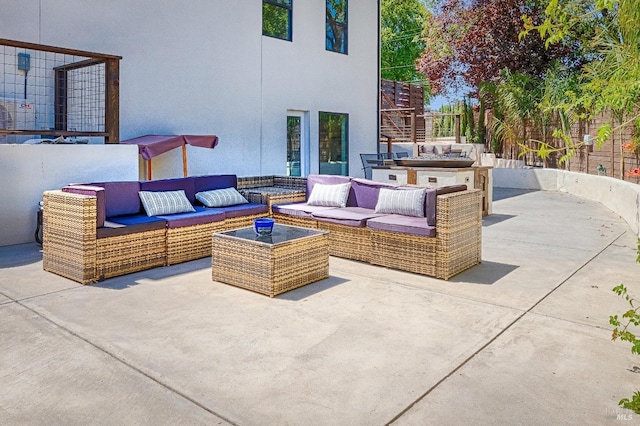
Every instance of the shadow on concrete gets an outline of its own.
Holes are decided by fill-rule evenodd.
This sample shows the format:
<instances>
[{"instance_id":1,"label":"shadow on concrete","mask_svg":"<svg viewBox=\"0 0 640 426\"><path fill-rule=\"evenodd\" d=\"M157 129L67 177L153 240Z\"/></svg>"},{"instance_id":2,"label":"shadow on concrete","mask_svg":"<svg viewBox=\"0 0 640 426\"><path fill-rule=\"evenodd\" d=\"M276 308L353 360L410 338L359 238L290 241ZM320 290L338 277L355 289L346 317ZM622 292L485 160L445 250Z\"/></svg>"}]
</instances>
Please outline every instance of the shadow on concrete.
<instances>
[{"instance_id":1,"label":"shadow on concrete","mask_svg":"<svg viewBox=\"0 0 640 426\"><path fill-rule=\"evenodd\" d=\"M451 278L449 282L455 282L489 285L494 284L518 268L520 266L488 261L481 261L483 262Z\"/></svg>"},{"instance_id":2,"label":"shadow on concrete","mask_svg":"<svg viewBox=\"0 0 640 426\"><path fill-rule=\"evenodd\" d=\"M482 224L482 226L490 226L504 221L510 219L517 216L513 215L497 214L491 214L491 215L483 217Z\"/></svg>"},{"instance_id":3,"label":"shadow on concrete","mask_svg":"<svg viewBox=\"0 0 640 426\"><path fill-rule=\"evenodd\" d=\"M23 266L39 262L42 262L42 247L36 243L29 243L25 244L15 245L10 246L0 247L0 269L5 268L9 268Z\"/></svg>"},{"instance_id":4,"label":"shadow on concrete","mask_svg":"<svg viewBox=\"0 0 640 426\"><path fill-rule=\"evenodd\" d=\"M520 189L504 188L499 188L493 187L493 201L497 201L522 195L533 192L538 192L535 190Z\"/></svg>"},{"instance_id":5,"label":"shadow on concrete","mask_svg":"<svg viewBox=\"0 0 640 426\"><path fill-rule=\"evenodd\" d=\"M128 275L120 276L108 279L91 284L92 287L107 289L116 290L121 290L129 288L139 284L133 274Z\"/></svg>"},{"instance_id":6,"label":"shadow on concrete","mask_svg":"<svg viewBox=\"0 0 640 426\"><path fill-rule=\"evenodd\" d=\"M160 280L201 270L208 269L209 278L211 273L211 258L205 258L196 260L169 266L163 267L162 266L125 275L111 278L92 284L92 286L106 289L121 290L138 285L140 280Z\"/></svg>"},{"instance_id":7,"label":"shadow on concrete","mask_svg":"<svg viewBox=\"0 0 640 426\"><path fill-rule=\"evenodd\" d=\"M331 276L330 277L304 286L276 296L274 297L278 299L294 301L299 301L324 291L341 284L348 282L349 280L337 277Z\"/></svg>"}]
</instances>

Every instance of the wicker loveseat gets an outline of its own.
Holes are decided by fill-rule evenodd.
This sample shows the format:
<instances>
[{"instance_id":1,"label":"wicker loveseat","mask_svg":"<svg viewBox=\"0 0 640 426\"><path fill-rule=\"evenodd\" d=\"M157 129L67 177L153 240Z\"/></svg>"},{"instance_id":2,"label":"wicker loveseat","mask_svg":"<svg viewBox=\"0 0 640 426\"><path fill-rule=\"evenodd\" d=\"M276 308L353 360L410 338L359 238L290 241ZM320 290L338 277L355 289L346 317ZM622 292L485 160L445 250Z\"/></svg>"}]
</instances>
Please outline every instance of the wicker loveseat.
<instances>
[{"instance_id":1,"label":"wicker loveseat","mask_svg":"<svg viewBox=\"0 0 640 426\"><path fill-rule=\"evenodd\" d=\"M253 187L271 187L274 200L295 201L304 198L304 189L298 191L295 186L304 185L304 181L270 177L238 179L235 175L215 175L140 182L104 182L70 185L60 190L44 192L43 233L43 269L85 284L128 273L193 260L211 255L211 237L214 232L251 225L255 218L269 215L269 205L260 201L222 207L206 208L194 198L198 192L228 188L238 188L241 193ZM194 211L182 213L148 216L142 206L138 191L158 192L183 190ZM279 183L289 185L280 189L273 187ZM245 193L254 197L259 192Z\"/></svg>"},{"instance_id":2,"label":"wicker loveseat","mask_svg":"<svg viewBox=\"0 0 640 426\"><path fill-rule=\"evenodd\" d=\"M464 186L426 189L424 200L424 217L409 217L396 214L378 214L375 210L381 188L402 190L406 188L361 179L337 176L312 175L307 178L307 195L311 194L316 184L331 185L350 183L349 195L345 207L330 207L311 205L307 202L276 205L272 207L272 215L276 222L293 225L328 230L329 234L331 255L435 277L447 280L458 273L481 262L481 191L474 189L469 190Z\"/></svg>"}]
</instances>

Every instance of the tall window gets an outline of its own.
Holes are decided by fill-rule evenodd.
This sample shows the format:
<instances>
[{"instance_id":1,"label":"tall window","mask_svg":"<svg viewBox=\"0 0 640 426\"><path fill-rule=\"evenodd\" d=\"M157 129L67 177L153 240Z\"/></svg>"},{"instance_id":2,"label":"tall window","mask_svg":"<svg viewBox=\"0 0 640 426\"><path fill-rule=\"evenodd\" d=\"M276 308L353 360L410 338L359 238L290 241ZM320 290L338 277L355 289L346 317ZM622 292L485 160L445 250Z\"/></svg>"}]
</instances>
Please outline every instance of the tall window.
<instances>
[{"instance_id":1,"label":"tall window","mask_svg":"<svg viewBox=\"0 0 640 426\"><path fill-rule=\"evenodd\" d=\"M348 167L348 114L342 114L321 112L319 115L319 162L319 171L321 174L342 175L347 176L349 172Z\"/></svg>"},{"instance_id":2,"label":"tall window","mask_svg":"<svg viewBox=\"0 0 640 426\"><path fill-rule=\"evenodd\" d=\"M348 4L348 0L326 0L326 50L347 54L348 50L347 38L348 32L348 19L347 15Z\"/></svg>"},{"instance_id":3,"label":"tall window","mask_svg":"<svg viewBox=\"0 0 640 426\"><path fill-rule=\"evenodd\" d=\"M263 26L263 35L290 41L292 40L292 0L263 0L262 12Z\"/></svg>"},{"instance_id":4,"label":"tall window","mask_svg":"<svg viewBox=\"0 0 640 426\"><path fill-rule=\"evenodd\" d=\"M301 176L301 166L300 162L301 158L302 120L302 117L297 115L287 115L287 176Z\"/></svg>"}]
</instances>

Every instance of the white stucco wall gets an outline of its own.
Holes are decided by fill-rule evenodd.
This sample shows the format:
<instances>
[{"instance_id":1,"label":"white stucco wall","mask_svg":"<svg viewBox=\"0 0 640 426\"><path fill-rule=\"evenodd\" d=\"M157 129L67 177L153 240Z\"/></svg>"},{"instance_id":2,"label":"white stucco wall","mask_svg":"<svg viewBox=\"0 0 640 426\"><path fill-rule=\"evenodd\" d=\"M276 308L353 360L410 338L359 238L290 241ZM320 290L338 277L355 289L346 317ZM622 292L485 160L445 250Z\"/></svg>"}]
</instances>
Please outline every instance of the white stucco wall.
<instances>
[{"instance_id":1,"label":"white stucco wall","mask_svg":"<svg viewBox=\"0 0 640 426\"><path fill-rule=\"evenodd\" d=\"M38 204L42 199L43 190L58 189L72 182L94 182L120 180L137 180L138 174L137 147L122 145L36 145L0 144L0 201L0 246L12 245L35 241L36 219Z\"/></svg>"},{"instance_id":2,"label":"white stucco wall","mask_svg":"<svg viewBox=\"0 0 640 426\"><path fill-rule=\"evenodd\" d=\"M262 2L258 0L227 1L217 0L192 0L185 2L166 0L147 1L113 0L106 2L75 0L4 0L0 17L0 37L17 40L118 55L123 57L120 66L120 130L121 140L147 134L217 134L221 141L215 150L188 147L189 174L234 173L239 175L282 174L286 173L286 110L291 109L308 111L310 120L311 172L318 170L318 112L349 113L350 175L362 175L359 152L375 152L377 136L378 62L378 0L349 0L349 55L325 51L325 0L307 0L293 3L293 41L289 42L262 36ZM183 174L180 149L158 157L153 160L154 178L178 177Z\"/></svg>"},{"instance_id":3,"label":"white stucco wall","mask_svg":"<svg viewBox=\"0 0 640 426\"><path fill-rule=\"evenodd\" d=\"M584 198L602 203L625 220L640 237L640 185L608 177L551 169L519 169L493 168L494 187L539 190L555 190L572 194Z\"/></svg>"}]
</instances>

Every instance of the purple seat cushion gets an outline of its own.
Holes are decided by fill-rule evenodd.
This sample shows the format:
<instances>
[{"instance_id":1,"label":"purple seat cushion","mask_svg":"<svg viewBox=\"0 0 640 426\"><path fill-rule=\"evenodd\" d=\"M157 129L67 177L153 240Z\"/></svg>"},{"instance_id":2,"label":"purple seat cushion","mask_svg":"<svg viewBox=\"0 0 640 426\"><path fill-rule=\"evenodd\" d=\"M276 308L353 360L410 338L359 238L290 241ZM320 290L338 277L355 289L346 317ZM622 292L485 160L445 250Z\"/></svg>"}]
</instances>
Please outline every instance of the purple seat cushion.
<instances>
[{"instance_id":1,"label":"purple seat cushion","mask_svg":"<svg viewBox=\"0 0 640 426\"><path fill-rule=\"evenodd\" d=\"M62 187L62 191L65 192L92 196L96 196L96 203L97 217L96 224L97 228L104 226L106 216L105 203L105 192L104 188L97 186L75 185L71 185L63 188Z\"/></svg>"},{"instance_id":2,"label":"purple seat cushion","mask_svg":"<svg viewBox=\"0 0 640 426\"><path fill-rule=\"evenodd\" d=\"M418 235L428 237L436 237L436 227L432 226L427 223L427 218L421 217L413 217L395 214L391 214L368 220L366 226L371 229L405 234Z\"/></svg>"},{"instance_id":3,"label":"purple seat cushion","mask_svg":"<svg viewBox=\"0 0 640 426\"><path fill-rule=\"evenodd\" d=\"M194 179L190 177L185 178L180 178L160 180L145 181L140 183L140 191L152 191L156 192L184 190L186 196L191 204L195 204L195 188Z\"/></svg>"},{"instance_id":4,"label":"purple seat cushion","mask_svg":"<svg viewBox=\"0 0 640 426\"><path fill-rule=\"evenodd\" d=\"M87 185L92 186L98 186L104 188L105 194L105 214L107 218L124 215L134 215L142 211L141 202L138 193L140 190L140 183L136 181L122 181L118 182L112 182L92 183Z\"/></svg>"},{"instance_id":5,"label":"purple seat cushion","mask_svg":"<svg viewBox=\"0 0 640 426\"><path fill-rule=\"evenodd\" d=\"M226 217L225 212L219 209L208 208L201 206L195 206L195 212L180 213L167 215L162 215L156 216L167 222L168 228L175 228L187 226L197 225L214 222L223 221Z\"/></svg>"},{"instance_id":6,"label":"purple seat cushion","mask_svg":"<svg viewBox=\"0 0 640 426\"><path fill-rule=\"evenodd\" d=\"M263 214L268 213L269 209L267 205L254 203L249 203L245 204L216 208L216 210L224 211L226 218L230 218L248 215L252 215Z\"/></svg>"},{"instance_id":7,"label":"purple seat cushion","mask_svg":"<svg viewBox=\"0 0 640 426\"><path fill-rule=\"evenodd\" d=\"M211 175L209 176L198 176L192 177L194 183L194 187L195 193L211 190L228 188L232 187L237 188L237 175Z\"/></svg>"},{"instance_id":8,"label":"purple seat cushion","mask_svg":"<svg viewBox=\"0 0 640 426\"><path fill-rule=\"evenodd\" d=\"M335 207L313 206L309 205L306 203L291 203L293 204L273 205L272 207L272 211L277 213L286 214L292 216L304 218L312 218L313 213L322 211L327 210L333 209Z\"/></svg>"},{"instance_id":9,"label":"purple seat cushion","mask_svg":"<svg viewBox=\"0 0 640 426\"><path fill-rule=\"evenodd\" d=\"M149 217L145 215L135 214L137 215L130 215L114 217L106 221L103 227L97 229L97 238L104 238L142 232L150 230L165 229L166 227L166 221L157 217Z\"/></svg>"},{"instance_id":10,"label":"purple seat cushion","mask_svg":"<svg viewBox=\"0 0 640 426\"><path fill-rule=\"evenodd\" d=\"M307 186L306 191L307 201L314 187L316 183L328 185L338 184L342 184L351 182L351 178L347 176L329 175L309 175L306 182ZM350 190L346 206L351 207L356 206L356 200L353 188L353 186Z\"/></svg>"},{"instance_id":11,"label":"purple seat cushion","mask_svg":"<svg viewBox=\"0 0 640 426\"><path fill-rule=\"evenodd\" d=\"M360 207L347 207L343 208L330 208L332 209L317 212L312 215L314 219L321 221L334 223L347 226L358 227L364 227L369 219L379 217L384 215L375 213L372 209L368 209Z\"/></svg>"},{"instance_id":12,"label":"purple seat cushion","mask_svg":"<svg viewBox=\"0 0 640 426\"><path fill-rule=\"evenodd\" d=\"M393 189L398 185L377 182L370 180L357 178L353 178L351 182L352 187L355 197L357 207L361 207L369 209L375 209L378 199L380 188L388 188Z\"/></svg>"}]
</instances>

